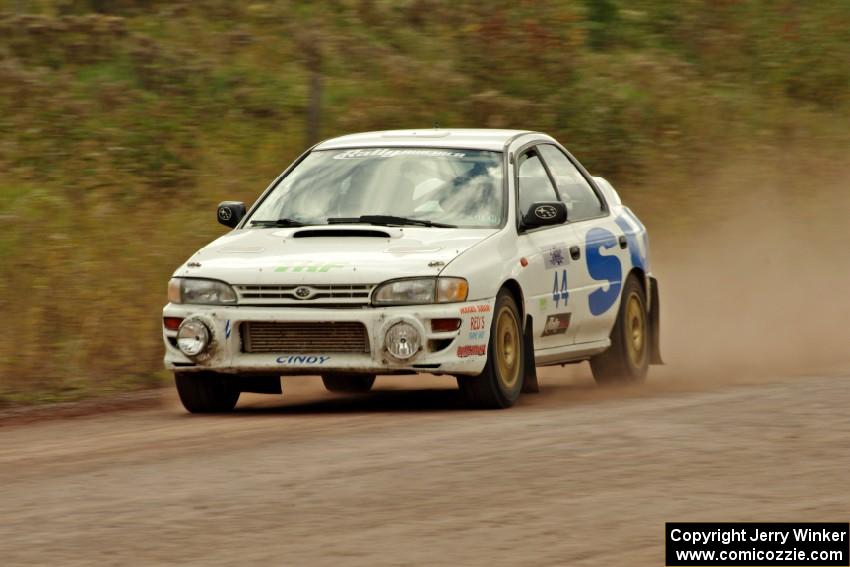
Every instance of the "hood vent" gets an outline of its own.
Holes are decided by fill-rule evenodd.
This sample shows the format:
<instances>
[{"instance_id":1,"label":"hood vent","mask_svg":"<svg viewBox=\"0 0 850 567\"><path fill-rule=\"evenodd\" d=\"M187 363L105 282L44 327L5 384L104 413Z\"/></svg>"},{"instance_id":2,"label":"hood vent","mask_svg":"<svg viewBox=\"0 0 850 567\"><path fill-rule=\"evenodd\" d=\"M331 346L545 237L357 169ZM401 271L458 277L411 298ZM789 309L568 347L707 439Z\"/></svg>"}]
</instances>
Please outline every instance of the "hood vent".
<instances>
[{"instance_id":1,"label":"hood vent","mask_svg":"<svg viewBox=\"0 0 850 567\"><path fill-rule=\"evenodd\" d=\"M336 229L313 229L301 230L293 234L293 238L311 238L322 237L329 238L358 237L391 238L390 233L380 230L371 229L341 228Z\"/></svg>"}]
</instances>

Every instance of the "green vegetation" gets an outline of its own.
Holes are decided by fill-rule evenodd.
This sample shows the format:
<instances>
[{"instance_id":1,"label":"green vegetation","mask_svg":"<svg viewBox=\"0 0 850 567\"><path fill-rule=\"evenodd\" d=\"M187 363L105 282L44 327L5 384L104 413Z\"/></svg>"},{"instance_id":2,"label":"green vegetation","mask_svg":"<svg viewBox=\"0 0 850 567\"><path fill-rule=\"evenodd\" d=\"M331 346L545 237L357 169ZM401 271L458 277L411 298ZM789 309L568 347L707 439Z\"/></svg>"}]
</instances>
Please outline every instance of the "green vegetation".
<instances>
[{"instance_id":1,"label":"green vegetation","mask_svg":"<svg viewBox=\"0 0 850 567\"><path fill-rule=\"evenodd\" d=\"M547 131L562 140L594 173L608 176L627 196L645 194L664 199L663 186L682 185L675 206L686 205L688 182L731 155L775 156L791 144L818 148L840 160L847 158L850 93L850 3L841 0L803 3L792 0L621 0L480 2L425 0L360 0L294 1L0 0L0 303L6 318L0 349L0 403L62 399L155 384L163 380L159 312L170 272L198 247L224 230L214 222L214 204L226 198L250 201L314 138L364 130L412 127L511 127Z\"/></svg>"}]
</instances>

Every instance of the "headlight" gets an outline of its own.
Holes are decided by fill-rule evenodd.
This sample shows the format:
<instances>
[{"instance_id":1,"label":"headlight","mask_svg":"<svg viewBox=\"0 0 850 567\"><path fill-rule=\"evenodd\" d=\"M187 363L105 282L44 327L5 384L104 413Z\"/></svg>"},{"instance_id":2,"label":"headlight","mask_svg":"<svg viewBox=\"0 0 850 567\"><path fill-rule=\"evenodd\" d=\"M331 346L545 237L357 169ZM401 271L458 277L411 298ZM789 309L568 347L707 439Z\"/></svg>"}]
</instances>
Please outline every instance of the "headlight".
<instances>
[{"instance_id":1,"label":"headlight","mask_svg":"<svg viewBox=\"0 0 850 567\"><path fill-rule=\"evenodd\" d=\"M420 278L396 280L385 283L377 287L373 294L373 305L405 305L439 303L461 302L467 300L468 284L464 278L440 278Z\"/></svg>"},{"instance_id":2,"label":"headlight","mask_svg":"<svg viewBox=\"0 0 850 567\"><path fill-rule=\"evenodd\" d=\"M210 342L210 332L206 325L198 319L191 318L183 321L178 330L177 337L177 345L181 352L191 357L197 356L206 350Z\"/></svg>"},{"instance_id":3,"label":"headlight","mask_svg":"<svg viewBox=\"0 0 850 567\"><path fill-rule=\"evenodd\" d=\"M214 305L225 304L237 304L237 298L233 288L224 282L215 280L191 278L173 278L169 281L168 290L168 299L171 303L202 304L210 304Z\"/></svg>"},{"instance_id":4,"label":"headlight","mask_svg":"<svg viewBox=\"0 0 850 567\"><path fill-rule=\"evenodd\" d=\"M461 278L450 278L446 277L437 279L436 290L436 303L442 303L461 302L466 300L468 295L468 284L466 280Z\"/></svg>"}]
</instances>

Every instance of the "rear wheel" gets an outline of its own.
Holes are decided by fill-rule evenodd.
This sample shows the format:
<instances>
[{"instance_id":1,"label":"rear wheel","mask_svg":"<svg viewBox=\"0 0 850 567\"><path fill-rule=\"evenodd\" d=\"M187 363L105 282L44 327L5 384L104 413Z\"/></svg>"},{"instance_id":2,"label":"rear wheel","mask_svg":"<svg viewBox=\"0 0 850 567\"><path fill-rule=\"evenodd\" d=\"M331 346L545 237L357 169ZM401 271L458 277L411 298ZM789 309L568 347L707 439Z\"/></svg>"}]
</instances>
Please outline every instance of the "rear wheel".
<instances>
[{"instance_id":1,"label":"rear wheel","mask_svg":"<svg viewBox=\"0 0 850 567\"><path fill-rule=\"evenodd\" d=\"M181 401L185 409L192 413L220 413L232 411L240 397L240 391L228 376L210 372L184 373L179 372L174 374L176 387Z\"/></svg>"},{"instance_id":2,"label":"rear wheel","mask_svg":"<svg viewBox=\"0 0 850 567\"><path fill-rule=\"evenodd\" d=\"M376 376L373 374L327 374L322 376L322 380L326 389L332 392L363 393L370 391L375 381Z\"/></svg>"},{"instance_id":3,"label":"rear wheel","mask_svg":"<svg viewBox=\"0 0 850 567\"><path fill-rule=\"evenodd\" d=\"M638 279L634 274L630 274L624 285L621 302L616 321L611 333L611 348L590 360L593 376L598 384L632 383L642 381L647 375L649 363L649 332L645 293Z\"/></svg>"},{"instance_id":4,"label":"rear wheel","mask_svg":"<svg viewBox=\"0 0 850 567\"><path fill-rule=\"evenodd\" d=\"M492 322L486 362L483 372L477 376L458 376L458 384L461 391L470 404L477 407L498 409L510 407L515 403L522 389L524 373L524 365L523 338L520 323L521 319L518 307L512 295L506 290L502 290L497 297Z\"/></svg>"}]
</instances>

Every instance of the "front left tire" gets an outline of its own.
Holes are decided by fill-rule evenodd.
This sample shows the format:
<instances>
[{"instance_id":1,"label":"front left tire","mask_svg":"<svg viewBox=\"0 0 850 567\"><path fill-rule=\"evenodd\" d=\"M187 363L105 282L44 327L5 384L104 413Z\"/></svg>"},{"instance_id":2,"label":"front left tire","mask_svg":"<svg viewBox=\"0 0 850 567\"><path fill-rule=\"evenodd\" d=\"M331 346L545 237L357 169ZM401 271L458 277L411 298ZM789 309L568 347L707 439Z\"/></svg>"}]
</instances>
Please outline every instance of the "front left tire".
<instances>
[{"instance_id":1,"label":"front left tire","mask_svg":"<svg viewBox=\"0 0 850 567\"><path fill-rule=\"evenodd\" d=\"M174 374L175 382L179 397L185 409L191 413L225 413L233 410L240 396L240 391L228 376L210 372L183 373L179 372Z\"/></svg>"},{"instance_id":2,"label":"front left tire","mask_svg":"<svg viewBox=\"0 0 850 567\"><path fill-rule=\"evenodd\" d=\"M495 304L485 367L479 376L461 376L457 377L459 388L466 399L473 407L496 409L510 408L517 400L522 389L524 377L524 357L528 355L523 348L523 338L520 312L515 300L509 291L504 289L499 292Z\"/></svg>"}]
</instances>

